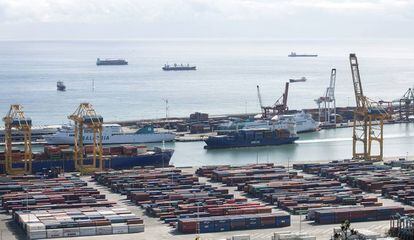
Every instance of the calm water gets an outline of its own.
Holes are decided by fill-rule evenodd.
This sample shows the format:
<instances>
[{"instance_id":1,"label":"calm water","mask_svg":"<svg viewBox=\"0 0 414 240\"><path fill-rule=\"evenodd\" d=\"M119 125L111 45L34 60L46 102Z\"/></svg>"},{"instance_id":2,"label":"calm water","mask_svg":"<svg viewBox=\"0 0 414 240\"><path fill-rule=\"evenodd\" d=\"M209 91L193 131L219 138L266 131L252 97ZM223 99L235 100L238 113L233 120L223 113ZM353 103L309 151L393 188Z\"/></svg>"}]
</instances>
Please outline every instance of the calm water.
<instances>
[{"instance_id":1,"label":"calm water","mask_svg":"<svg viewBox=\"0 0 414 240\"><path fill-rule=\"evenodd\" d=\"M264 102L271 105L280 95L288 78L308 77L308 82L291 84L288 103L290 109L310 108L316 106L313 100L323 94L329 82L330 68L337 67L337 80L336 97L338 106L354 105L354 99L348 58L349 52L356 52L359 59L365 94L376 100L387 100L399 98L414 82L414 47L412 42L403 40L371 41L217 41L212 40L174 41L147 40L143 41L74 41L0 42L0 114L5 115L10 104L19 103L23 105L27 114L33 118L34 124L58 124L67 122L67 116L72 113L80 102L91 102L106 121L161 117L165 116L163 99L169 99L170 116L185 116L195 111L207 112L213 114L249 112L259 112L255 85L260 84ZM202 148L203 143L173 143L176 151L172 161L178 166L226 163L271 162L293 161L310 161L345 158L350 157L351 141L351 129L338 129L302 135L297 144L275 147L207 151ZM386 126L385 156L404 155L410 151L413 143L413 125ZM162 72L161 66L168 62L197 64L198 70L189 72ZM116 57L125 58L131 63L127 66L95 66L96 57ZM319 53L319 58L287 58L290 51L301 53ZM56 92L56 81L65 81L67 92Z\"/></svg>"},{"instance_id":2,"label":"calm water","mask_svg":"<svg viewBox=\"0 0 414 240\"><path fill-rule=\"evenodd\" d=\"M365 93L373 99L392 99L400 97L413 84L414 66L414 47L410 41L220 41L147 41L108 41L28 42L0 42L0 113L5 115L10 103L21 103L32 118L35 124L67 122L67 116L72 113L80 102L88 101L93 104L98 112L107 120L120 120L161 117L165 115L163 99L169 99L171 116L185 116L194 111L201 111L213 114L251 112L259 112L256 90L257 83L261 86L263 99L266 104L272 104L282 93L285 83L289 78L307 76L308 82L292 84L289 94L288 106L292 109L308 108L316 106L313 100L323 94L328 84L331 67L337 67L337 101L339 106L354 104L354 100L348 58L349 52L355 52L359 58ZM197 65L198 70L190 72L163 72L160 67L167 62L189 63ZM96 57L118 57L125 58L131 63L127 66L95 66ZM288 58L287 54L291 51L317 53L321 56L317 58ZM64 81L68 88L67 92L56 92L56 81ZM95 91L92 91L92 81L95 81Z\"/></svg>"},{"instance_id":3,"label":"calm water","mask_svg":"<svg viewBox=\"0 0 414 240\"><path fill-rule=\"evenodd\" d=\"M176 143L166 144L166 148L170 146L175 148L175 152L171 161L178 166L222 164L243 164L260 162L264 163L269 162L282 164L299 162L311 162L343 159L352 157L352 128L344 128L340 129L323 130L318 132L300 134L300 139L295 144L278 146L230 149L210 150L203 149L204 142ZM414 123L406 124L386 125L384 128L384 156L388 157L414 155L412 147L414 143ZM153 144L159 146L161 144Z\"/></svg>"}]
</instances>

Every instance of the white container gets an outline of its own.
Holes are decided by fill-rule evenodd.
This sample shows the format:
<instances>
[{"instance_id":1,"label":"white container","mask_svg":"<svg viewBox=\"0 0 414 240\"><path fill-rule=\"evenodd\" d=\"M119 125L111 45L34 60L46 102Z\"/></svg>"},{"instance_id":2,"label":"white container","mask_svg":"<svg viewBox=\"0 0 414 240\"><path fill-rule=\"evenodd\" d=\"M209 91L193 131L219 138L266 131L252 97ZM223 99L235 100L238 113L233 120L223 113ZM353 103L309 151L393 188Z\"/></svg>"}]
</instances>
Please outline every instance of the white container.
<instances>
[{"instance_id":1,"label":"white container","mask_svg":"<svg viewBox=\"0 0 414 240\"><path fill-rule=\"evenodd\" d=\"M131 224L129 225L128 226L128 233L135 233L144 232L145 229L144 224Z\"/></svg>"},{"instance_id":2,"label":"white container","mask_svg":"<svg viewBox=\"0 0 414 240\"><path fill-rule=\"evenodd\" d=\"M298 239L303 240L316 240L316 237L314 236L302 236Z\"/></svg>"},{"instance_id":3,"label":"white container","mask_svg":"<svg viewBox=\"0 0 414 240\"><path fill-rule=\"evenodd\" d=\"M63 236L66 237L75 237L79 236L79 228L64 228L63 231Z\"/></svg>"},{"instance_id":4,"label":"white container","mask_svg":"<svg viewBox=\"0 0 414 240\"><path fill-rule=\"evenodd\" d=\"M63 237L63 229L47 229L46 234L47 232L47 238L56 238Z\"/></svg>"},{"instance_id":5,"label":"white container","mask_svg":"<svg viewBox=\"0 0 414 240\"><path fill-rule=\"evenodd\" d=\"M30 223L26 224L26 230L27 232L38 231L45 231L45 225L42 223Z\"/></svg>"},{"instance_id":6,"label":"white container","mask_svg":"<svg viewBox=\"0 0 414 240\"><path fill-rule=\"evenodd\" d=\"M96 234L99 235L105 235L112 234L112 227L109 225L105 226L97 226L96 229Z\"/></svg>"},{"instance_id":7,"label":"white container","mask_svg":"<svg viewBox=\"0 0 414 240\"><path fill-rule=\"evenodd\" d=\"M297 240L298 238L299 237L295 234L287 233L289 234L279 234L279 236L278 240L294 240L292 239Z\"/></svg>"},{"instance_id":8,"label":"white container","mask_svg":"<svg viewBox=\"0 0 414 240\"><path fill-rule=\"evenodd\" d=\"M45 230L40 230L42 231L30 231L32 232L28 233L29 239L33 240L34 239L43 239L47 237L46 232Z\"/></svg>"},{"instance_id":9,"label":"white container","mask_svg":"<svg viewBox=\"0 0 414 240\"><path fill-rule=\"evenodd\" d=\"M81 227L79 228L80 236L91 236L96 235L96 227Z\"/></svg>"},{"instance_id":10,"label":"white container","mask_svg":"<svg viewBox=\"0 0 414 240\"><path fill-rule=\"evenodd\" d=\"M250 240L250 235L234 235L236 236L232 236L232 240Z\"/></svg>"},{"instance_id":11,"label":"white container","mask_svg":"<svg viewBox=\"0 0 414 240\"><path fill-rule=\"evenodd\" d=\"M19 222L24 223L24 224L27 223L33 223L40 222L40 220L33 214L21 214L23 215L19 215Z\"/></svg>"},{"instance_id":12,"label":"white container","mask_svg":"<svg viewBox=\"0 0 414 240\"><path fill-rule=\"evenodd\" d=\"M121 234L128 233L128 225L121 223L117 224L112 224L112 233L115 234Z\"/></svg>"},{"instance_id":13,"label":"white container","mask_svg":"<svg viewBox=\"0 0 414 240\"><path fill-rule=\"evenodd\" d=\"M281 231L279 232L274 232L274 234L273 239L276 240L280 240L280 235L292 234L291 233L290 231Z\"/></svg>"},{"instance_id":14,"label":"white container","mask_svg":"<svg viewBox=\"0 0 414 240\"><path fill-rule=\"evenodd\" d=\"M115 212L111 210L98 210L98 212L102 215L115 215Z\"/></svg>"},{"instance_id":15,"label":"white container","mask_svg":"<svg viewBox=\"0 0 414 240\"><path fill-rule=\"evenodd\" d=\"M119 217L122 217L126 219L132 219L138 217L136 215L131 213L132 214L118 214Z\"/></svg>"}]
</instances>

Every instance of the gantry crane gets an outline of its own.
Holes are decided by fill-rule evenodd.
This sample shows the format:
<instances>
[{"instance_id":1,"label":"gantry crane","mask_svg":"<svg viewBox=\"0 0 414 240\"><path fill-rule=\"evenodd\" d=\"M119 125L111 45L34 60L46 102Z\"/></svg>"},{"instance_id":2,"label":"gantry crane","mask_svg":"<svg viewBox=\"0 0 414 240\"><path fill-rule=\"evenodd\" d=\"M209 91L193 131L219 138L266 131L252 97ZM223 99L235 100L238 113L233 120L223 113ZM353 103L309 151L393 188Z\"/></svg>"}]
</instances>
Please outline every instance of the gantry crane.
<instances>
[{"instance_id":1,"label":"gantry crane","mask_svg":"<svg viewBox=\"0 0 414 240\"><path fill-rule=\"evenodd\" d=\"M103 120L102 116L98 115L90 103L81 103L74 113L67 118L74 121L75 125L74 140L74 157L75 167L78 171L85 172L98 170L102 170L104 167L103 160L102 137L102 128ZM87 165L84 161L84 153L83 138L84 128L92 129L93 133L93 150L92 163ZM96 167L96 162L97 158L99 161L99 168Z\"/></svg>"},{"instance_id":2,"label":"gantry crane","mask_svg":"<svg viewBox=\"0 0 414 240\"><path fill-rule=\"evenodd\" d=\"M319 120L319 122L321 122L323 126L328 126L335 125L336 123L336 104L335 95L336 73L336 69L332 69L331 72L330 80L330 84L328 88L327 88L324 96L322 96L315 100L318 106Z\"/></svg>"},{"instance_id":3,"label":"gantry crane","mask_svg":"<svg viewBox=\"0 0 414 240\"><path fill-rule=\"evenodd\" d=\"M263 119L269 119L276 115L278 115L284 113L288 110L287 103L288 94L289 86L289 82L286 82L285 86L285 90L282 96L278 98L276 102L271 106L264 106L262 100L260 90L260 88L257 84L257 91L259 102L261 108L262 116Z\"/></svg>"},{"instance_id":4,"label":"gantry crane","mask_svg":"<svg viewBox=\"0 0 414 240\"><path fill-rule=\"evenodd\" d=\"M7 114L3 119L5 126L5 172L8 174L21 174L25 173L28 174L32 172L32 153L31 136L31 132L32 120L25 116L22 105L15 104L10 106L10 108ZM14 129L22 132L24 137L24 167L14 167L15 163L13 158L12 145L12 130Z\"/></svg>"},{"instance_id":5,"label":"gantry crane","mask_svg":"<svg viewBox=\"0 0 414 240\"><path fill-rule=\"evenodd\" d=\"M353 159L361 159L377 161L381 161L383 158L383 122L387 115L386 111L376 102L368 98L364 95L362 86L357 58L355 54L350 54L350 63L352 75L354 90L356 101L356 107L354 111L353 134ZM374 142L378 144L378 152L373 155L373 144ZM363 150L359 149L361 143Z\"/></svg>"},{"instance_id":6,"label":"gantry crane","mask_svg":"<svg viewBox=\"0 0 414 240\"><path fill-rule=\"evenodd\" d=\"M400 121L410 121L410 119L413 120L412 117L414 117L414 89L410 88L409 88L403 96L398 101L398 117Z\"/></svg>"}]
</instances>

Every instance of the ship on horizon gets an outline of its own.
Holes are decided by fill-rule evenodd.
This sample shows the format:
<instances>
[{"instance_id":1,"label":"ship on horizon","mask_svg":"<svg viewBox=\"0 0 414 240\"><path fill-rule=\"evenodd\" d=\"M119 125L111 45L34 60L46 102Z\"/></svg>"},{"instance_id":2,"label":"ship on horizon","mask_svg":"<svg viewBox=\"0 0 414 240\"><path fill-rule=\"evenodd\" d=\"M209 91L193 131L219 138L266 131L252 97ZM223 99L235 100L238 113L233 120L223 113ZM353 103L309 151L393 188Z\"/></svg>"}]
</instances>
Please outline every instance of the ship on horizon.
<instances>
[{"instance_id":1,"label":"ship on horizon","mask_svg":"<svg viewBox=\"0 0 414 240\"><path fill-rule=\"evenodd\" d=\"M307 78L305 77L300 77L302 78L294 79L289 79L290 84L291 83L300 82L306 82L307 80Z\"/></svg>"},{"instance_id":2,"label":"ship on horizon","mask_svg":"<svg viewBox=\"0 0 414 240\"><path fill-rule=\"evenodd\" d=\"M97 58L96 64L97 66L104 65L128 65L128 62L124 59L103 59Z\"/></svg>"},{"instance_id":3,"label":"ship on horizon","mask_svg":"<svg viewBox=\"0 0 414 240\"><path fill-rule=\"evenodd\" d=\"M174 63L173 65L165 64L162 68L162 70L167 71L187 71L196 70L196 66L191 66L188 64L184 65L182 64L178 64Z\"/></svg>"},{"instance_id":4,"label":"ship on horizon","mask_svg":"<svg viewBox=\"0 0 414 240\"><path fill-rule=\"evenodd\" d=\"M318 57L318 55L316 54L297 54L296 52L292 52L287 56L290 57Z\"/></svg>"}]
</instances>

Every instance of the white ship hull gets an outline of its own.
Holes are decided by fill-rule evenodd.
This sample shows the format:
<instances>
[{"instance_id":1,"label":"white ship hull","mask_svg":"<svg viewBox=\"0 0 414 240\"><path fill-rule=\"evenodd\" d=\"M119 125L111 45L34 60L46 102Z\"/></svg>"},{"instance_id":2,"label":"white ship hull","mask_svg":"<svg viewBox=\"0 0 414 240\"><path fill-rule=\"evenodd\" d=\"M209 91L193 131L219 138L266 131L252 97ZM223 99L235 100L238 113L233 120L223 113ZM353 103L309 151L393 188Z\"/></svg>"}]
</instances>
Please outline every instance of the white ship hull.
<instances>
[{"instance_id":1,"label":"white ship hull","mask_svg":"<svg viewBox=\"0 0 414 240\"><path fill-rule=\"evenodd\" d=\"M175 138L175 134L170 132L164 132L142 133L123 133L119 125L112 124L114 125L108 125L104 127L102 135L102 144L138 144L143 143L164 142L173 141ZM48 144L53 144L57 145L59 144L70 145L74 145L74 133L73 128L65 128L52 135L43 136ZM85 131L83 135L83 144L93 144L93 133L89 131Z\"/></svg>"},{"instance_id":2,"label":"white ship hull","mask_svg":"<svg viewBox=\"0 0 414 240\"><path fill-rule=\"evenodd\" d=\"M171 133L156 133L152 134L128 134L111 136L107 136L103 135L102 144L130 144L147 143L160 142L164 141L166 142L175 140L175 134ZM62 144L67 145L65 144L74 145L74 136L58 136L52 135L50 136L45 136L45 139L48 144L53 144L58 145ZM93 136L87 135L83 138L83 144L93 144Z\"/></svg>"},{"instance_id":3,"label":"white ship hull","mask_svg":"<svg viewBox=\"0 0 414 240\"><path fill-rule=\"evenodd\" d=\"M311 115L306 113L302 111L302 112L291 115L287 115L277 116L280 118L293 118L296 124L296 129L297 133L310 132L317 131L319 126L318 125L318 124L314 119L313 120Z\"/></svg>"},{"instance_id":4,"label":"white ship hull","mask_svg":"<svg viewBox=\"0 0 414 240\"><path fill-rule=\"evenodd\" d=\"M226 123L221 125L224 131L226 130L247 129L268 128L273 129L290 129L293 122L296 133L311 132L318 130L318 123L312 119L312 115L302 112L291 115L280 115L276 116L270 120L260 120L241 122L237 123L233 122Z\"/></svg>"}]
</instances>

